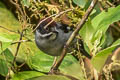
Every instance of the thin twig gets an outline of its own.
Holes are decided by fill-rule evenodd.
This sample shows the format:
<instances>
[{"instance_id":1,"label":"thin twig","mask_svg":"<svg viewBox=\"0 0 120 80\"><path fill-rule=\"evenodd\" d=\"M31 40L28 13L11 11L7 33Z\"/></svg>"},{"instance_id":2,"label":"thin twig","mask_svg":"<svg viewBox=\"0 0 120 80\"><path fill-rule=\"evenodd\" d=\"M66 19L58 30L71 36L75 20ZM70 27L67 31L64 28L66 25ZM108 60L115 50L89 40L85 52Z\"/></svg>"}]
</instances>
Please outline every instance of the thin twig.
<instances>
[{"instance_id":1,"label":"thin twig","mask_svg":"<svg viewBox=\"0 0 120 80\"><path fill-rule=\"evenodd\" d=\"M115 5L108 1L105 2L111 7L115 7Z\"/></svg>"},{"instance_id":2,"label":"thin twig","mask_svg":"<svg viewBox=\"0 0 120 80\"><path fill-rule=\"evenodd\" d=\"M15 31L9 29L2 26L0 26L0 28L2 28L10 32L18 33L19 32Z\"/></svg>"},{"instance_id":3,"label":"thin twig","mask_svg":"<svg viewBox=\"0 0 120 80\"><path fill-rule=\"evenodd\" d=\"M81 28L82 28L86 21L88 17L92 11L96 4L98 0L93 0L91 3L91 4L87 10L85 14L81 20L78 24L76 29L75 30L72 34L64 47L64 48L59 60L58 61L54 66L52 66L51 72L54 72L54 70L58 70L58 69L62 62L66 54L67 48L68 48L70 44L78 33Z\"/></svg>"},{"instance_id":4,"label":"thin twig","mask_svg":"<svg viewBox=\"0 0 120 80\"><path fill-rule=\"evenodd\" d=\"M56 19L56 18L65 13L74 9L69 9L64 11L63 11L57 14L48 24L44 26L45 30L48 26L49 25Z\"/></svg>"},{"instance_id":5,"label":"thin twig","mask_svg":"<svg viewBox=\"0 0 120 80\"><path fill-rule=\"evenodd\" d=\"M15 64L18 53L20 46L21 43L22 42L18 42L18 43L15 54L13 61L13 66ZM22 39L24 30L23 30L20 35L20 39L19 40L21 41Z\"/></svg>"},{"instance_id":6,"label":"thin twig","mask_svg":"<svg viewBox=\"0 0 120 80\"><path fill-rule=\"evenodd\" d=\"M22 13L25 11L21 11L23 10L19 7L21 6L19 5L17 0L15 0L15 2L12 0L9 1L14 5L15 5L15 6L18 10L21 15L22 15L23 19L24 22L26 20L26 16L24 14L26 13Z\"/></svg>"},{"instance_id":7,"label":"thin twig","mask_svg":"<svg viewBox=\"0 0 120 80\"><path fill-rule=\"evenodd\" d=\"M10 78L10 68L8 66L8 73L5 79L5 80L9 80Z\"/></svg>"},{"instance_id":8,"label":"thin twig","mask_svg":"<svg viewBox=\"0 0 120 80\"><path fill-rule=\"evenodd\" d=\"M24 42L33 41L24 35L22 36L28 40L23 40L12 42L12 44L15 44L20 42ZM18 31L14 31L5 27L1 26L0 27L1 28L2 28L7 31L17 33L15 34L20 34L20 32Z\"/></svg>"},{"instance_id":9,"label":"thin twig","mask_svg":"<svg viewBox=\"0 0 120 80\"><path fill-rule=\"evenodd\" d=\"M20 37L19 41L21 41L24 35L23 32L24 34L26 24L27 24L26 14L22 6L22 8L21 8L18 2L18 0L12 1L14 0L9 0L16 8L18 11L19 12L19 16L17 16L21 18L19 19L21 22L22 24L23 22L22 27L22 31L20 33ZM15 69L16 57L17 59L18 52L20 48L21 42L18 42L18 43L15 54L12 64ZM14 71L14 70L13 69L13 71Z\"/></svg>"},{"instance_id":10,"label":"thin twig","mask_svg":"<svg viewBox=\"0 0 120 80\"><path fill-rule=\"evenodd\" d=\"M110 27L112 27L118 31L119 33L120 31L120 30L118 26L117 27L114 23L110 25L112 26Z\"/></svg>"},{"instance_id":11,"label":"thin twig","mask_svg":"<svg viewBox=\"0 0 120 80\"><path fill-rule=\"evenodd\" d=\"M64 11L63 11L57 14L54 14L45 18L39 22L35 29L31 32L33 32L38 28L41 23L54 16L56 17L46 25L45 28L47 28L47 26L53 22L56 18L65 13L74 9L69 9Z\"/></svg>"},{"instance_id":12,"label":"thin twig","mask_svg":"<svg viewBox=\"0 0 120 80\"><path fill-rule=\"evenodd\" d=\"M100 1L98 1L98 5L101 11L105 10L104 9Z\"/></svg>"},{"instance_id":13,"label":"thin twig","mask_svg":"<svg viewBox=\"0 0 120 80\"><path fill-rule=\"evenodd\" d=\"M120 22L118 22L120 21L116 22L116 23L120 28Z\"/></svg>"},{"instance_id":14,"label":"thin twig","mask_svg":"<svg viewBox=\"0 0 120 80\"><path fill-rule=\"evenodd\" d=\"M26 64L26 62L23 62L22 64L18 66L20 68Z\"/></svg>"},{"instance_id":15,"label":"thin twig","mask_svg":"<svg viewBox=\"0 0 120 80\"><path fill-rule=\"evenodd\" d=\"M21 40L12 42L12 44L14 44L22 42L30 42L32 40L27 39L29 40Z\"/></svg>"}]
</instances>

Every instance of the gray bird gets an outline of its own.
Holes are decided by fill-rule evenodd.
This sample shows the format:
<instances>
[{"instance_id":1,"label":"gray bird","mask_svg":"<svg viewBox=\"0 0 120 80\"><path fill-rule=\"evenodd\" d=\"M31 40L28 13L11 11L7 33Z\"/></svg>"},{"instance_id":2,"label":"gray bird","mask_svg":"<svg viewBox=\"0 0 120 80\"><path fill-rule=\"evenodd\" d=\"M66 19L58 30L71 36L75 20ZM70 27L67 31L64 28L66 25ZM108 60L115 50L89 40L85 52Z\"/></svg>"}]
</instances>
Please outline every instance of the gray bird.
<instances>
[{"instance_id":1,"label":"gray bird","mask_svg":"<svg viewBox=\"0 0 120 80\"><path fill-rule=\"evenodd\" d=\"M35 41L38 48L45 53L52 56L60 56L64 47L64 46L69 38L73 31L74 30L69 27L68 26L68 25L53 21L51 24L50 23L46 29L44 27L53 19L51 18L50 18L46 20L41 23L38 27L35 32ZM80 50L85 53L82 53L86 56L91 57L84 51L86 50L82 49ZM76 42L75 38L72 43L75 43ZM83 48L83 44L82 42L82 46Z\"/></svg>"}]
</instances>

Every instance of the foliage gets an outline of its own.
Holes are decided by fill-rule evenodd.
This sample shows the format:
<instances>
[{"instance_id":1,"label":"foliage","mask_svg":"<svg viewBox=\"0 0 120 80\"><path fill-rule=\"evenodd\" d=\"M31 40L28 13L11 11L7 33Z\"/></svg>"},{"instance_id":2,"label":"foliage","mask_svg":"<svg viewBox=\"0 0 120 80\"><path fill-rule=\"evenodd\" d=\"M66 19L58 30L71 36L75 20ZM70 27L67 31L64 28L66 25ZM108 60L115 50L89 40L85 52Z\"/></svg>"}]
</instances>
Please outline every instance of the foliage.
<instances>
[{"instance_id":1,"label":"foliage","mask_svg":"<svg viewBox=\"0 0 120 80\"><path fill-rule=\"evenodd\" d=\"M25 72L20 72L16 74L13 76L12 80L18 80L22 79L22 80L35 77L40 76L41 76L45 75L39 72L33 71L23 71ZM26 74L27 74L27 75L26 76Z\"/></svg>"},{"instance_id":2,"label":"foliage","mask_svg":"<svg viewBox=\"0 0 120 80\"><path fill-rule=\"evenodd\" d=\"M22 12L20 11L18 7L14 6L16 10L12 12L6 7L8 5L4 5L2 1L0 1L0 54L0 75L4 77L5 78L11 77L11 80L26 80L24 79L31 80L71 80L67 75L74 77L81 80L86 80L86 78L88 78L87 72L85 70L86 66L84 61L84 57L81 57L78 52L78 54L74 54L77 56L77 60L75 56L74 56L70 54L67 55L60 66L60 73L65 74L64 76L56 75L47 75L44 73L48 73L53 63L54 57L45 54L37 48L34 42L34 33L32 33L32 28L34 28L37 24L39 20L39 19L47 17L55 14L59 14L60 11L64 11L67 9L74 8L74 10L70 11L56 19L56 21L59 21L64 23L70 26L74 26L74 29L76 29L76 24L79 22L86 11L85 11L91 1L87 0L63 0L65 1L60 0L56 1L52 0L43 0L39 1L35 0L22 0L18 3L16 2L17 5L20 5ZM120 36L114 37L115 33L114 34L114 29L111 29L111 24L115 24L115 28L113 25L113 28L117 29L117 34L120 34L120 28L119 22L120 18L120 5L115 4L111 0L107 0L103 2L101 2L102 6L106 8L107 5L107 10L108 11L104 10L99 13L98 14L99 6L97 3L97 8L95 8L80 31L79 30L79 35L80 35L84 42L84 47L88 54L93 55L91 59L87 69L90 67L91 71L93 68L94 70L95 75L99 76L95 71L99 73L104 74L104 69L105 65L109 66L109 64L106 64L108 58L112 53L114 58L114 56L116 49L120 44ZM105 3L110 3L116 7L112 7ZM20 37L22 30L23 34L22 39ZM20 46L18 50L18 47L18 46L20 42ZM7 3L11 4L13 3L9 2ZM22 13L26 13L23 16ZM113 60L114 63L117 60ZM119 64L119 61L115 63ZM112 71L112 68L109 69ZM92 75L92 72L89 74ZM115 64L113 63L111 62L111 64ZM27 64L27 68L26 70L26 66ZM118 76L120 76L119 73ZM15 59L15 64L14 62ZM91 67L92 64L92 69Z\"/></svg>"}]
</instances>

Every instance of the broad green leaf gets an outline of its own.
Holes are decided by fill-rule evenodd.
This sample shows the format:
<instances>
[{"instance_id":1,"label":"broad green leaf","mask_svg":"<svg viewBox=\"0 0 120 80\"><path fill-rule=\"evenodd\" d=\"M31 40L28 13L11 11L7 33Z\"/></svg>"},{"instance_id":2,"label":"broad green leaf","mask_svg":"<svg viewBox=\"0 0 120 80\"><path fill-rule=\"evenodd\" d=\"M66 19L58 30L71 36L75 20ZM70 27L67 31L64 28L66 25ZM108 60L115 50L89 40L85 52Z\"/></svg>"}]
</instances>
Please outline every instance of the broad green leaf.
<instances>
[{"instance_id":1,"label":"broad green leaf","mask_svg":"<svg viewBox=\"0 0 120 80\"><path fill-rule=\"evenodd\" d=\"M0 54L12 44L9 42L1 42L0 45Z\"/></svg>"},{"instance_id":2,"label":"broad green leaf","mask_svg":"<svg viewBox=\"0 0 120 80\"><path fill-rule=\"evenodd\" d=\"M110 8L109 7L108 12L102 11L104 12L102 12L98 15L92 20L92 25L94 29L93 35L91 40L91 44L93 44L94 48L89 50L93 51L93 55L94 54L97 52L95 51L99 51L99 49L104 43L106 39L105 36L106 38L106 34L105 34L110 24L112 24L112 23L117 21L120 20L120 14L119 16L120 12L120 6L118 6L114 8Z\"/></svg>"},{"instance_id":3,"label":"broad green leaf","mask_svg":"<svg viewBox=\"0 0 120 80\"><path fill-rule=\"evenodd\" d=\"M7 48L10 46L11 42L13 42L13 41L18 39L19 35L15 34L17 33L13 34L14 33L7 30L13 30L14 31L18 30L19 26L20 28L20 23L19 22L10 11L6 8L4 4L0 1L0 54ZM2 28L3 27L5 28Z\"/></svg>"},{"instance_id":4,"label":"broad green leaf","mask_svg":"<svg viewBox=\"0 0 120 80\"><path fill-rule=\"evenodd\" d=\"M4 4L0 1L0 26L10 29L11 30L16 30L14 31L19 30L17 29L21 26L19 22L10 11L6 8ZM0 27L0 32L4 32L8 30L3 29Z\"/></svg>"},{"instance_id":5,"label":"broad green leaf","mask_svg":"<svg viewBox=\"0 0 120 80\"><path fill-rule=\"evenodd\" d=\"M1 53L2 52L7 48L10 46L11 42L18 39L19 35L15 34L17 33L13 34L14 33L7 30L13 30L14 31L18 30L19 26L20 28L20 23L19 22L10 11L6 8L4 4L0 1L0 55ZM2 28L3 27L5 28Z\"/></svg>"},{"instance_id":6,"label":"broad green leaf","mask_svg":"<svg viewBox=\"0 0 120 80\"><path fill-rule=\"evenodd\" d=\"M2 76L6 76L8 73L8 68L7 64L5 60L0 59L0 73Z\"/></svg>"},{"instance_id":7,"label":"broad green leaf","mask_svg":"<svg viewBox=\"0 0 120 80\"><path fill-rule=\"evenodd\" d=\"M102 12L98 15L92 20L92 24L95 30L97 31L98 30L102 30L104 34L108 28L111 23L112 25L112 23L117 21L120 20L120 14L119 16L120 12L120 6L118 6L114 8L109 8L107 12L104 11Z\"/></svg>"},{"instance_id":8,"label":"broad green leaf","mask_svg":"<svg viewBox=\"0 0 120 80\"><path fill-rule=\"evenodd\" d=\"M19 35L17 34L12 34L4 33L0 33L0 41L3 42L11 42L17 39L18 37L19 39Z\"/></svg>"},{"instance_id":9,"label":"broad green leaf","mask_svg":"<svg viewBox=\"0 0 120 80\"><path fill-rule=\"evenodd\" d=\"M12 42L12 40L6 38L0 35L0 41L7 42Z\"/></svg>"},{"instance_id":10,"label":"broad green leaf","mask_svg":"<svg viewBox=\"0 0 120 80\"><path fill-rule=\"evenodd\" d=\"M17 60L18 62L22 62L26 61L29 57L34 55L36 52L36 51L40 51L39 50L36 46L34 42L22 42L22 44L20 46L19 51L17 56ZM15 45L11 45L9 48L9 49L12 53L14 55L16 51L16 48L17 44L13 44Z\"/></svg>"},{"instance_id":11,"label":"broad green leaf","mask_svg":"<svg viewBox=\"0 0 120 80\"><path fill-rule=\"evenodd\" d=\"M18 39L19 35L17 34L12 34L4 33L0 33L0 54L7 48L10 46L13 41Z\"/></svg>"},{"instance_id":12,"label":"broad green leaf","mask_svg":"<svg viewBox=\"0 0 120 80\"><path fill-rule=\"evenodd\" d=\"M1 54L0 56L0 60L4 60L4 58Z\"/></svg>"},{"instance_id":13,"label":"broad green leaf","mask_svg":"<svg viewBox=\"0 0 120 80\"><path fill-rule=\"evenodd\" d=\"M13 61L14 57L10 50L8 48L1 53L5 56L6 60L6 61L11 62Z\"/></svg>"},{"instance_id":14,"label":"broad green leaf","mask_svg":"<svg viewBox=\"0 0 120 80\"><path fill-rule=\"evenodd\" d=\"M33 71L22 71L24 72L19 72L15 74L14 75L11 80L24 80L35 77L42 76L45 74L39 72Z\"/></svg>"},{"instance_id":15,"label":"broad green leaf","mask_svg":"<svg viewBox=\"0 0 120 80\"><path fill-rule=\"evenodd\" d=\"M0 53L0 74L4 76L6 76L8 73L8 67L12 66L11 65L10 61L11 62L12 62L14 57L10 51L8 50L10 49L7 49L3 51L1 55Z\"/></svg>"},{"instance_id":16,"label":"broad green leaf","mask_svg":"<svg viewBox=\"0 0 120 80\"><path fill-rule=\"evenodd\" d=\"M31 58L31 66L35 69L39 71L41 71L48 72L50 69L53 63L54 57L48 55L44 53L39 51L40 52L38 52L33 56ZM62 69L73 64L73 63L77 61L70 55L68 56L66 56L61 66L60 65L60 69ZM39 54L38 55L38 53L39 53Z\"/></svg>"},{"instance_id":17,"label":"broad green leaf","mask_svg":"<svg viewBox=\"0 0 120 80\"><path fill-rule=\"evenodd\" d=\"M30 61L31 59L31 64L28 65L33 66L31 67L37 70L40 71L48 72L50 69L52 65L53 59L55 59L51 56L47 55L44 53L40 51L36 53L35 53L33 57L32 55ZM39 53L41 54L38 54Z\"/></svg>"},{"instance_id":18,"label":"broad green leaf","mask_svg":"<svg viewBox=\"0 0 120 80\"><path fill-rule=\"evenodd\" d=\"M104 65L107 58L118 45L120 45L120 39L118 40L114 43L113 44L113 45L105 49L104 49L97 53L97 55L93 57L91 61L93 65L99 73L100 70L103 66ZM98 64L99 62L99 66Z\"/></svg>"},{"instance_id":19,"label":"broad green leaf","mask_svg":"<svg viewBox=\"0 0 120 80\"><path fill-rule=\"evenodd\" d=\"M47 76L42 76L34 78L28 79L26 80L72 80L64 76L56 75L45 75Z\"/></svg>"},{"instance_id":20,"label":"broad green leaf","mask_svg":"<svg viewBox=\"0 0 120 80\"><path fill-rule=\"evenodd\" d=\"M92 25L90 20L88 20L84 25L80 31L81 32L79 32L82 38L85 42L89 42L87 41L91 40L94 30L93 26Z\"/></svg>"},{"instance_id":21,"label":"broad green leaf","mask_svg":"<svg viewBox=\"0 0 120 80\"><path fill-rule=\"evenodd\" d=\"M72 65L64 67L65 68L60 69L61 73L62 73L73 76L74 77L80 80L85 80L84 77L85 75L83 73L82 68L79 62L77 63L73 63Z\"/></svg>"},{"instance_id":22,"label":"broad green leaf","mask_svg":"<svg viewBox=\"0 0 120 80\"><path fill-rule=\"evenodd\" d=\"M86 43L90 50L93 48L93 44L92 46L91 41L93 35L94 29L92 25L90 20L88 20L82 28L79 33L84 41Z\"/></svg>"},{"instance_id":23,"label":"broad green leaf","mask_svg":"<svg viewBox=\"0 0 120 80\"><path fill-rule=\"evenodd\" d=\"M28 65L34 69L38 71L49 72L50 68L51 69L54 59L55 58L44 53L39 51L40 52L36 52L33 57L32 55L31 57ZM82 70L80 66L79 62L77 62L77 60L71 55L67 55L60 66L60 71L63 73L65 73L75 77L79 79L82 79L83 78L83 74L81 70Z\"/></svg>"},{"instance_id":24,"label":"broad green leaf","mask_svg":"<svg viewBox=\"0 0 120 80\"><path fill-rule=\"evenodd\" d=\"M87 0L73 0L74 3L79 6L83 8L84 8L84 7L87 2Z\"/></svg>"}]
</instances>

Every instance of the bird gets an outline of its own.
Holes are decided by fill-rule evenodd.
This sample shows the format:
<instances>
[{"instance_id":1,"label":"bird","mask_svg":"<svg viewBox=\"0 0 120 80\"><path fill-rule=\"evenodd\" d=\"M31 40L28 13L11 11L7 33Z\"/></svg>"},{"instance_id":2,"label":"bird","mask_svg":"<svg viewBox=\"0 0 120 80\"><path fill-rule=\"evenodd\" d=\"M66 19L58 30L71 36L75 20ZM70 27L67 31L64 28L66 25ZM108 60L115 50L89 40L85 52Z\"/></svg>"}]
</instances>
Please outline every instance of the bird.
<instances>
[{"instance_id":1,"label":"bird","mask_svg":"<svg viewBox=\"0 0 120 80\"><path fill-rule=\"evenodd\" d=\"M49 55L54 56L60 56L63 50L64 46L65 45L67 41L70 37L74 30L66 24L65 24L58 22L54 21L51 23L45 28L45 27L48 23L52 21L52 18L47 18L49 19L44 20L41 24L40 23L35 31L35 42L38 48L43 52ZM73 45L77 40L75 38L72 42ZM85 54L84 55L90 58L90 57L85 51ZM86 50L82 49L80 50L83 52ZM81 41L80 42L82 45L81 47L83 47L83 42L82 44Z\"/></svg>"}]
</instances>

